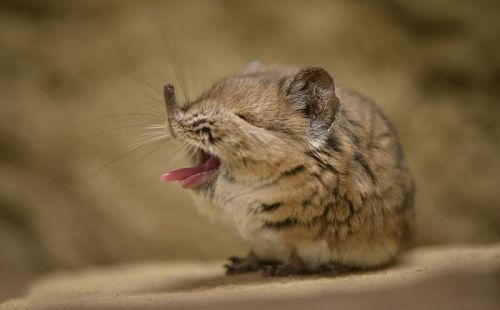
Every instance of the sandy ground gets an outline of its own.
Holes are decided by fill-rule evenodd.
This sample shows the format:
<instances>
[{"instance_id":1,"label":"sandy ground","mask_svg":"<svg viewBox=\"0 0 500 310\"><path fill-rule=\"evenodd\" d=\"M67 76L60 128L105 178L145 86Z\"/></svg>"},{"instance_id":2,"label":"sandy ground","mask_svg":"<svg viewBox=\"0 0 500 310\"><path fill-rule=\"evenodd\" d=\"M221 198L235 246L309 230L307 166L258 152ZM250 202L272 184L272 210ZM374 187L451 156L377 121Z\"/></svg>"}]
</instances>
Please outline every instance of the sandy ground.
<instances>
[{"instance_id":1,"label":"sandy ground","mask_svg":"<svg viewBox=\"0 0 500 310\"><path fill-rule=\"evenodd\" d=\"M224 275L221 262L198 263L194 262L159 263L146 263L111 266L70 273L56 273L45 277L35 282L25 297L8 301L0 306L0 309L57 309L61 308L120 309L169 308L212 307L237 305L251 308L256 302L259 306L284 305L292 301L291 308L310 299L328 304L328 296L337 296L337 299L352 303L361 300L369 300L374 296L404 296L405 287L410 287L412 299L418 298L419 294L435 294L434 298L458 304L459 308L467 308L480 305L482 309L499 304L499 291L500 243L482 246L428 247L418 248L404 255L396 265L384 270L365 272L334 277L320 277L316 276L279 278L264 278L258 273L228 277ZM447 274L474 274L477 276L441 278ZM417 293L411 286L419 285ZM494 280L484 275L496 275ZM465 290L466 295L460 294L460 290ZM402 294L390 294L395 290ZM437 295L436 290L444 292Z\"/></svg>"}]
</instances>

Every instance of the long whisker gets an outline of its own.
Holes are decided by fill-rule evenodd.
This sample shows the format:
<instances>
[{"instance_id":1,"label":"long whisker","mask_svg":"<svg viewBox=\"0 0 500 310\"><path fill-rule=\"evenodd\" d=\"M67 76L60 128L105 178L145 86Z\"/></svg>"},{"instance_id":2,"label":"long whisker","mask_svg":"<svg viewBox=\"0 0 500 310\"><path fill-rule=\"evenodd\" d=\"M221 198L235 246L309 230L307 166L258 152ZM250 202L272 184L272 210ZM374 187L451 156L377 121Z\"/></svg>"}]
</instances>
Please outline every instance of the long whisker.
<instances>
[{"instance_id":1,"label":"long whisker","mask_svg":"<svg viewBox=\"0 0 500 310\"><path fill-rule=\"evenodd\" d=\"M192 62L187 62L188 74L188 75L190 78L190 83L192 83L195 93L199 92L200 90L198 82L197 75L193 73L196 71L193 69L193 65Z\"/></svg>"},{"instance_id":2,"label":"long whisker","mask_svg":"<svg viewBox=\"0 0 500 310\"><path fill-rule=\"evenodd\" d=\"M160 138L169 138L168 136L163 133L148 133L140 135L129 144L129 146L138 143L145 141L149 140L147 139Z\"/></svg>"},{"instance_id":3,"label":"long whisker","mask_svg":"<svg viewBox=\"0 0 500 310\"><path fill-rule=\"evenodd\" d=\"M177 144L174 149L173 152L175 155L170 159L173 161L178 161L180 156L179 157L179 153L184 146L183 144Z\"/></svg>"},{"instance_id":4,"label":"long whisker","mask_svg":"<svg viewBox=\"0 0 500 310\"><path fill-rule=\"evenodd\" d=\"M126 130L130 129L131 130L135 129L138 130L160 129L164 129L166 127L159 125L154 125L148 126L148 124L135 124L131 125L119 127L109 129L98 132L88 138L91 140L94 139L98 137L107 136L114 136L116 135L128 133Z\"/></svg>"},{"instance_id":5,"label":"long whisker","mask_svg":"<svg viewBox=\"0 0 500 310\"><path fill-rule=\"evenodd\" d=\"M100 191L96 193L94 197L98 196L98 195L104 191L102 188L105 188L110 186L125 175L128 172L133 168L139 164L145 159L156 151L161 147L165 145L164 143L159 143L158 145L154 146L155 147L136 160L118 175L115 177L109 182L104 186L102 187Z\"/></svg>"},{"instance_id":6,"label":"long whisker","mask_svg":"<svg viewBox=\"0 0 500 310\"><path fill-rule=\"evenodd\" d=\"M190 100L186 85L186 81L183 73L178 51L167 41L167 28L164 23L158 30L159 30L163 39L163 43L165 51L167 55L167 59L170 65L174 72L175 77L180 87L183 96L186 102L190 102ZM163 20L159 14L162 11L158 1L157 4L158 7L156 11L158 14L158 20L163 21ZM172 41L172 38L169 40Z\"/></svg>"},{"instance_id":7,"label":"long whisker","mask_svg":"<svg viewBox=\"0 0 500 310\"><path fill-rule=\"evenodd\" d=\"M151 94L147 92L142 90L138 90L141 94L149 98L158 103L162 106L164 103L162 99L163 98L163 94L160 98L154 96ZM158 105L154 105L148 104L151 108L152 107L158 108Z\"/></svg>"},{"instance_id":8,"label":"long whisker","mask_svg":"<svg viewBox=\"0 0 500 310\"><path fill-rule=\"evenodd\" d=\"M160 88L155 86L151 83L141 78L137 78L137 76L135 79L145 85L152 89L155 93L157 93L162 96L164 96L163 95L160 89L162 88Z\"/></svg>"},{"instance_id":9,"label":"long whisker","mask_svg":"<svg viewBox=\"0 0 500 310\"><path fill-rule=\"evenodd\" d=\"M189 102L189 95L188 95L185 83L185 79L183 77L182 69L179 63L179 60L177 56L177 52L173 50L173 47L167 42L166 37L165 35L164 37L164 45L167 55L168 60L174 72L177 82L178 82L181 89L181 92L186 102Z\"/></svg>"},{"instance_id":10,"label":"long whisker","mask_svg":"<svg viewBox=\"0 0 500 310\"><path fill-rule=\"evenodd\" d=\"M140 141L150 137L159 137L157 136L166 137L164 138L170 137L163 131L150 131L138 135L135 137L135 141Z\"/></svg>"},{"instance_id":11,"label":"long whisker","mask_svg":"<svg viewBox=\"0 0 500 310\"><path fill-rule=\"evenodd\" d=\"M196 153L197 149L194 148L190 146L188 150L188 156L192 158Z\"/></svg>"},{"instance_id":12,"label":"long whisker","mask_svg":"<svg viewBox=\"0 0 500 310\"><path fill-rule=\"evenodd\" d=\"M165 128L166 128L164 124L160 124L158 125L150 125L145 127L145 129L161 129L165 130Z\"/></svg>"},{"instance_id":13,"label":"long whisker","mask_svg":"<svg viewBox=\"0 0 500 310\"><path fill-rule=\"evenodd\" d=\"M140 119L147 120L160 121L164 120L164 117L157 115L145 113L121 113L123 114L106 115L82 121L82 123L88 123L101 120L118 119L130 119L132 120L136 119L136 120Z\"/></svg>"},{"instance_id":14,"label":"long whisker","mask_svg":"<svg viewBox=\"0 0 500 310\"><path fill-rule=\"evenodd\" d=\"M176 56L176 60L178 68L179 74L179 78L181 81L187 98L187 102L190 102L190 98L185 75L185 68L183 65L183 60L182 55L179 51L175 46L171 46L172 50L172 54Z\"/></svg>"},{"instance_id":15,"label":"long whisker","mask_svg":"<svg viewBox=\"0 0 500 310\"><path fill-rule=\"evenodd\" d=\"M146 101L140 100L139 99L135 100L134 99L127 98L122 100L124 101L132 104L115 103L115 104L112 103L109 105L118 106L121 108L126 107L124 108L129 108L131 112L137 111L138 113L145 112L160 116L165 114L165 109L156 105L154 106L149 105Z\"/></svg>"},{"instance_id":16,"label":"long whisker","mask_svg":"<svg viewBox=\"0 0 500 310\"><path fill-rule=\"evenodd\" d=\"M130 144L128 148L130 149L134 149L141 146L160 140L166 139L167 137L163 135L159 135L155 136L149 136L140 140L135 141L135 142Z\"/></svg>"},{"instance_id":17,"label":"long whisker","mask_svg":"<svg viewBox=\"0 0 500 310\"><path fill-rule=\"evenodd\" d=\"M186 144L180 144L180 146L176 152L176 153L172 159L174 161L178 161L181 157L185 156L187 152L190 148L192 146L190 146Z\"/></svg>"},{"instance_id":18,"label":"long whisker","mask_svg":"<svg viewBox=\"0 0 500 310\"><path fill-rule=\"evenodd\" d=\"M152 129L148 131L143 133L136 136L136 138L143 137L145 137L153 135L159 135L168 136L165 131L162 130Z\"/></svg>"},{"instance_id":19,"label":"long whisker","mask_svg":"<svg viewBox=\"0 0 500 310\"><path fill-rule=\"evenodd\" d=\"M145 144L141 144L133 147L134 148L130 148L123 153L115 157L107 162L102 166L98 169L86 177L80 182L75 186L78 188L82 186L82 185L86 183L91 179L97 176L98 175L105 169L114 163L128 155L132 153L143 146Z\"/></svg>"},{"instance_id":20,"label":"long whisker","mask_svg":"<svg viewBox=\"0 0 500 310\"><path fill-rule=\"evenodd\" d=\"M127 98L123 100L126 102L135 104L136 105L128 104L116 104L114 105L119 105L121 107L126 107L132 109L141 111L145 111L160 115L164 115L164 111L165 111L164 107L162 107L155 105L148 105L149 101L144 101L141 99L133 99ZM157 101L161 101L158 98ZM160 102L164 103L163 101Z\"/></svg>"}]
</instances>

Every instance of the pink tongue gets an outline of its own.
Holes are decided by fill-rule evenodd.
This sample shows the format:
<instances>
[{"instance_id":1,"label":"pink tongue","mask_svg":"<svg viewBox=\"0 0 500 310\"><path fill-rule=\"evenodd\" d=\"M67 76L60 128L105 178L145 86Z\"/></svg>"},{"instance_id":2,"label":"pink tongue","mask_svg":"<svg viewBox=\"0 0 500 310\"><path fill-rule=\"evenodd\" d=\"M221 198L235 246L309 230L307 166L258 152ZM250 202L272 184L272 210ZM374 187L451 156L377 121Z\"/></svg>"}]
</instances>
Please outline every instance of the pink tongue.
<instances>
[{"instance_id":1,"label":"pink tongue","mask_svg":"<svg viewBox=\"0 0 500 310\"><path fill-rule=\"evenodd\" d=\"M215 157L211 157L202 164L198 166L180 169L168 172L162 175L160 179L162 182L177 181L181 182L182 186L185 188L191 188L201 184L209 180L212 174L216 171L220 164L219 158Z\"/></svg>"}]
</instances>

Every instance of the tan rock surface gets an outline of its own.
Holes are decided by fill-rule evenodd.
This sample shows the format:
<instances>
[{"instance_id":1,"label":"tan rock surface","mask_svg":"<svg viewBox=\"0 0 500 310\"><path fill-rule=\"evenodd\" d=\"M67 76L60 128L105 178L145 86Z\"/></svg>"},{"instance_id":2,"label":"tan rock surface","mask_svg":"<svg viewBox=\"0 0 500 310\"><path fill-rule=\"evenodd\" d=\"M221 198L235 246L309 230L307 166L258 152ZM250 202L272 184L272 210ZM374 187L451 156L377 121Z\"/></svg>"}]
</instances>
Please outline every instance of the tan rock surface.
<instances>
[{"instance_id":1,"label":"tan rock surface","mask_svg":"<svg viewBox=\"0 0 500 310\"><path fill-rule=\"evenodd\" d=\"M222 262L198 262L144 263L104 267L69 273L60 272L42 278L35 282L26 297L8 301L0 306L0 309L57 309L61 308L122 309L142 309L172 307L176 308L207 307L219 308L220 304L251 308L252 306L267 307L289 304L293 308L302 302L321 301L328 306L327 296L334 296L348 304L386 295L399 297L407 295L417 297L420 293L434 296L440 300L458 303L459 300L466 300L458 304L468 308L478 301L483 309L500 304L498 299L500 291L498 272L500 265L500 244L480 246L454 246L424 247L416 249L403 256L397 264L384 270L364 272L335 277L320 277L316 276L281 278L264 278L257 274L226 277L223 271ZM446 274L472 274L485 276L471 276L472 281L465 277L438 279ZM412 290L411 285L419 285L420 289ZM487 276L496 275L495 281ZM442 289L443 294L435 292ZM382 292L374 295L370 292ZM464 290L467 294L459 294ZM428 282L437 277L433 282Z\"/></svg>"}]
</instances>

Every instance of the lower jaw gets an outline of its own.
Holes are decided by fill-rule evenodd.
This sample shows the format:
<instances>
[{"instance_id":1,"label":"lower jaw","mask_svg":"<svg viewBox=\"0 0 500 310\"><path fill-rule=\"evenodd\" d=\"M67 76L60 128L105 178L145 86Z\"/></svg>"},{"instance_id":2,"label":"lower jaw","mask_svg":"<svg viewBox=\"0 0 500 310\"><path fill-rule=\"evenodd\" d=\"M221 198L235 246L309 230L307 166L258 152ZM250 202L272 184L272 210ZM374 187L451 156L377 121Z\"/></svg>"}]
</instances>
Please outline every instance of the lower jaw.
<instances>
[{"instance_id":1,"label":"lower jaw","mask_svg":"<svg viewBox=\"0 0 500 310\"><path fill-rule=\"evenodd\" d=\"M213 183L217 176L220 165L220 161L218 157L211 155L199 150L197 160L198 164L194 166L179 169L168 172L161 176L161 180L164 182L177 181L186 189L193 189L206 187Z\"/></svg>"},{"instance_id":2,"label":"lower jaw","mask_svg":"<svg viewBox=\"0 0 500 310\"><path fill-rule=\"evenodd\" d=\"M198 165L208 165L209 167L213 167L213 169L210 169L189 177L185 179L180 182L183 188L188 189L194 189L206 187L210 186L214 181L217 176L220 164L219 158L209 154L202 150L198 148L197 155L197 159Z\"/></svg>"},{"instance_id":3,"label":"lower jaw","mask_svg":"<svg viewBox=\"0 0 500 310\"><path fill-rule=\"evenodd\" d=\"M208 186L212 184L215 179L218 169L214 169L216 170L212 170L201 173L187 178L181 181L180 182L183 188L186 189L194 189L199 188L203 186Z\"/></svg>"}]
</instances>

